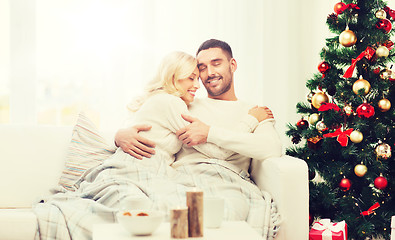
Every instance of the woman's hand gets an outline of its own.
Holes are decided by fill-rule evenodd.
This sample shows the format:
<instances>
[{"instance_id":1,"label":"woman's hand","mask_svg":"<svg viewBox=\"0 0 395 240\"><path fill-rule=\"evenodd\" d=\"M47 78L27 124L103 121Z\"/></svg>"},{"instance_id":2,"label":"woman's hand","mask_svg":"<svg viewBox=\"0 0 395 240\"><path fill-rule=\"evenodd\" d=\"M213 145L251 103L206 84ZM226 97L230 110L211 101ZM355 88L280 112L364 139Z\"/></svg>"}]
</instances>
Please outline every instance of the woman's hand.
<instances>
[{"instance_id":1,"label":"woman's hand","mask_svg":"<svg viewBox=\"0 0 395 240\"><path fill-rule=\"evenodd\" d=\"M154 147L156 146L154 142L140 136L139 133L141 131L147 131L151 129L151 126L147 125L136 125L129 128L121 129L116 133L115 138L115 145L121 148L125 152L140 160L144 157L149 158L155 153Z\"/></svg>"},{"instance_id":2,"label":"woman's hand","mask_svg":"<svg viewBox=\"0 0 395 240\"><path fill-rule=\"evenodd\" d=\"M252 108L251 108L248 113L249 114L256 118L259 122L261 122L267 119L274 118L272 111L267 107L266 106L262 107L256 106Z\"/></svg>"}]
</instances>

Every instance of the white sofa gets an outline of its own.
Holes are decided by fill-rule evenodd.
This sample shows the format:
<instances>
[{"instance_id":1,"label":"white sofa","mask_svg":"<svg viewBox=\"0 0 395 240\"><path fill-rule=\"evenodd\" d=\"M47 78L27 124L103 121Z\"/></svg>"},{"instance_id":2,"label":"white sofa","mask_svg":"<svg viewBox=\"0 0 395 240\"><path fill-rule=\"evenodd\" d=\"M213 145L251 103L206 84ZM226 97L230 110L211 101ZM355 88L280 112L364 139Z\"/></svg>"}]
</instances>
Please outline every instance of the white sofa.
<instances>
[{"instance_id":1,"label":"white sofa","mask_svg":"<svg viewBox=\"0 0 395 240\"><path fill-rule=\"evenodd\" d=\"M63 168L68 145L71 137L72 127L35 126L23 125L0 125L0 157L1 161L0 172L0 240L25 240L34 239L37 221L31 210L31 204L41 196L49 194L49 189L57 185ZM254 180L260 188L270 192L278 204L278 207L283 219L280 231L275 240L308 240L309 225L308 194L308 171L306 163L302 160L287 156L279 158L268 159L262 162L253 162L251 174Z\"/></svg>"}]
</instances>

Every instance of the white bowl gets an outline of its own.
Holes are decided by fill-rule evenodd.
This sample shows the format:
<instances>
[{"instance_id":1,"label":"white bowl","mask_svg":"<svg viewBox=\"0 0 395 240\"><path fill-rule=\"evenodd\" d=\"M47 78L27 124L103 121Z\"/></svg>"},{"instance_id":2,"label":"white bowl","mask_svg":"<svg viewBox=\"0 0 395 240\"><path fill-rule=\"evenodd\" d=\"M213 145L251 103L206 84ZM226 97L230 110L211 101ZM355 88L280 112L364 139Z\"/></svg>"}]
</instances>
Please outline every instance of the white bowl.
<instances>
[{"instance_id":1,"label":"white bowl","mask_svg":"<svg viewBox=\"0 0 395 240\"><path fill-rule=\"evenodd\" d=\"M134 235L149 235L153 233L159 226L163 222L165 214L163 212L154 210L123 210L119 212L118 211L117 216L118 222L123 226L125 230ZM144 213L148 216L139 216L140 213Z\"/></svg>"}]
</instances>

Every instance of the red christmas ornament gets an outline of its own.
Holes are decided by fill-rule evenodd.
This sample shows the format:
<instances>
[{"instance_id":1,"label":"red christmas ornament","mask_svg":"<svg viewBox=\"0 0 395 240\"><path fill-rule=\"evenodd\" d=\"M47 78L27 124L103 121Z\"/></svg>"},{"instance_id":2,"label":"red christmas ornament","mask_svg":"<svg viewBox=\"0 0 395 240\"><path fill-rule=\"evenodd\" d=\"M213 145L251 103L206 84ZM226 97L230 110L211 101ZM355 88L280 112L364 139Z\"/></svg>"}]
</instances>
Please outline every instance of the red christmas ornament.
<instances>
[{"instance_id":1,"label":"red christmas ornament","mask_svg":"<svg viewBox=\"0 0 395 240\"><path fill-rule=\"evenodd\" d=\"M297 126L298 128L303 130L308 128L309 126L309 124L307 120L302 119L297 122Z\"/></svg>"},{"instance_id":2,"label":"red christmas ornament","mask_svg":"<svg viewBox=\"0 0 395 240\"><path fill-rule=\"evenodd\" d=\"M344 178L340 181L339 185L340 189L345 192L350 190L352 184L350 180L346 178Z\"/></svg>"},{"instance_id":3,"label":"red christmas ornament","mask_svg":"<svg viewBox=\"0 0 395 240\"><path fill-rule=\"evenodd\" d=\"M318 68L319 72L323 74L324 73L330 69L330 67L329 63L328 63L324 61L322 62L318 65Z\"/></svg>"},{"instance_id":4,"label":"red christmas ornament","mask_svg":"<svg viewBox=\"0 0 395 240\"><path fill-rule=\"evenodd\" d=\"M382 19L376 23L376 28L381 29L383 29L387 34L391 31L392 27L392 22L387 19Z\"/></svg>"},{"instance_id":5,"label":"red christmas ornament","mask_svg":"<svg viewBox=\"0 0 395 240\"><path fill-rule=\"evenodd\" d=\"M334 12L337 14L341 14L344 10L344 9L346 6L346 4L342 2L338 2L340 3L336 3L334 6Z\"/></svg>"},{"instance_id":6,"label":"red christmas ornament","mask_svg":"<svg viewBox=\"0 0 395 240\"><path fill-rule=\"evenodd\" d=\"M374 181L374 186L378 189L382 190L386 188L388 183L387 179L382 176L377 177Z\"/></svg>"},{"instance_id":7,"label":"red christmas ornament","mask_svg":"<svg viewBox=\"0 0 395 240\"><path fill-rule=\"evenodd\" d=\"M380 74L381 70L380 66L379 68L378 66L377 68L373 70L374 74Z\"/></svg>"},{"instance_id":8,"label":"red christmas ornament","mask_svg":"<svg viewBox=\"0 0 395 240\"><path fill-rule=\"evenodd\" d=\"M367 103L364 103L359 106L358 106L356 110L358 117L363 118L363 117L368 118L374 116L375 112L374 107Z\"/></svg>"}]
</instances>

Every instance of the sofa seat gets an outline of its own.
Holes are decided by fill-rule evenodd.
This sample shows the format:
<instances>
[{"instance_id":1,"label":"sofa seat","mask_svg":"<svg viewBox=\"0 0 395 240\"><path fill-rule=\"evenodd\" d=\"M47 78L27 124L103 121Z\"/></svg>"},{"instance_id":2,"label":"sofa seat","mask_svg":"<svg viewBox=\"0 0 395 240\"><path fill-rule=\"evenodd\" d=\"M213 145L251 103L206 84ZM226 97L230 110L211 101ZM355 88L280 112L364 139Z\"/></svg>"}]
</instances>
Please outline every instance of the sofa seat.
<instances>
[{"instance_id":1,"label":"sofa seat","mask_svg":"<svg viewBox=\"0 0 395 240\"><path fill-rule=\"evenodd\" d=\"M21 208L17 209L0 209L0 234L1 232L0 239L3 240L22 240L20 239L29 240L33 240L34 238L37 227L37 219L33 212L32 212L31 208Z\"/></svg>"}]
</instances>

